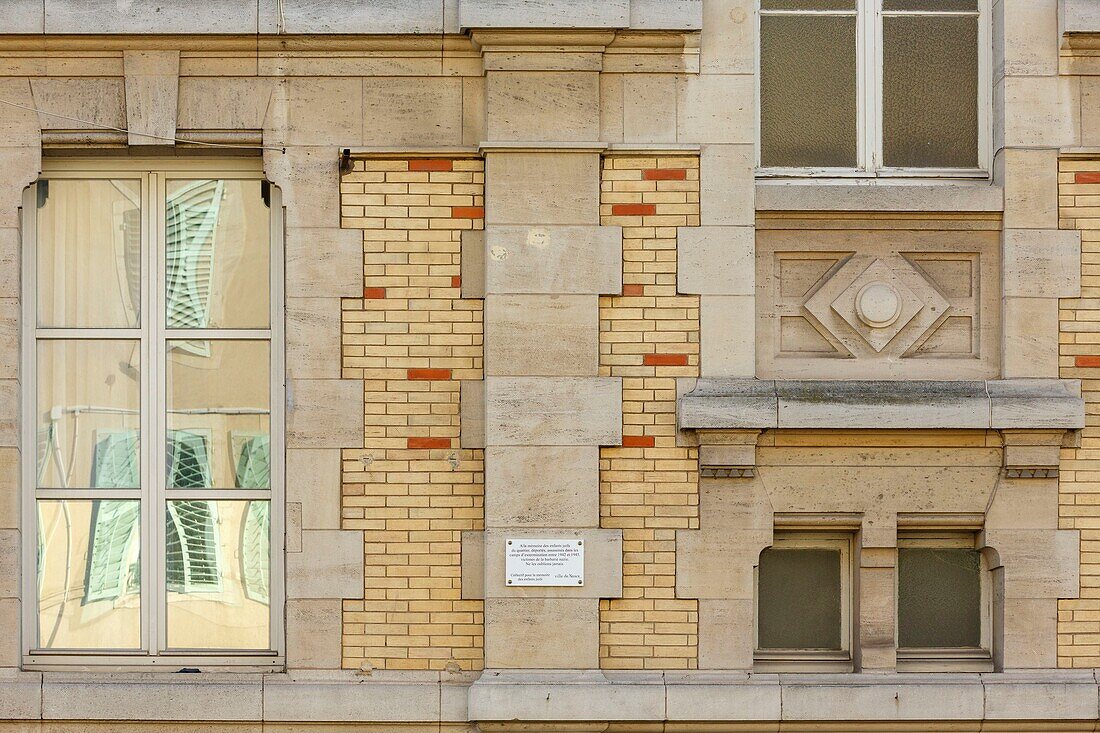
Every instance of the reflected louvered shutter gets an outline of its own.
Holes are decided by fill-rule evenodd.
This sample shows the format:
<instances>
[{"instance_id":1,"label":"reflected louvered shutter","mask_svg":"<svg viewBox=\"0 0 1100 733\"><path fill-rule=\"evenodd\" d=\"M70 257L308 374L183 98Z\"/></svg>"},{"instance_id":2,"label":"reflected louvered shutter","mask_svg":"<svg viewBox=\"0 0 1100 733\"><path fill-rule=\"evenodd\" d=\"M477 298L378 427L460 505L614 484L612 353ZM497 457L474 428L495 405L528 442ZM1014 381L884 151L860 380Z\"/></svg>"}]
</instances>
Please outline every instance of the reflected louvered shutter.
<instances>
[{"instance_id":1,"label":"reflected louvered shutter","mask_svg":"<svg viewBox=\"0 0 1100 733\"><path fill-rule=\"evenodd\" d=\"M242 542L241 567L246 596L250 599L268 604L270 588L270 501L249 501L242 533Z\"/></svg>"},{"instance_id":2,"label":"reflected louvered shutter","mask_svg":"<svg viewBox=\"0 0 1100 733\"><path fill-rule=\"evenodd\" d=\"M219 559L217 553L215 503L201 500L186 501L169 501L166 522L166 572L168 589L177 592L215 591L220 589ZM212 486L207 437L199 433L184 431L169 431L169 486L176 488L204 488Z\"/></svg>"},{"instance_id":3,"label":"reflected louvered shutter","mask_svg":"<svg viewBox=\"0 0 1100 733\"><path fill-rule=\"evenodd\" d=\"M84 598L84 603L114 599L135 588L138 583L139 564L131 549L139 537L140 503L132 500L100 500L95 502L92 514ZM94 455L92 485L96 488L131 488L140 486L139 474L138 435L135 430L102 430L98 431Z\"/></svg>"},{"instance_id":4,"label":"reflected louvered shutter","mask_svg":"<svg viewBox=\"0 0 1100 733\"><path fill-rule=\"evenodd\" d=\"M270 484L270 437L265 434L248 434L234 433L230 442L237 457L236 476L236 488L268 488Z\"/></svg>"},{"instance_id":5,"label":"reflected louvered shutter","mask_svg":"<svg viewBox=\"0 0 1100 733\"><path fill-rule=\"evenodd\" d=\"M200 180L189 184L172 194L166 204L166 292L167 324L169 328L205 328L209 326L210 299L213 288L213 266L215 254L215 236L221 201L224 193L224 182L219 180ZM178 342L175 347L203 356L209 356L209 344L201 341Z\"/></svg>"}]
</instances>

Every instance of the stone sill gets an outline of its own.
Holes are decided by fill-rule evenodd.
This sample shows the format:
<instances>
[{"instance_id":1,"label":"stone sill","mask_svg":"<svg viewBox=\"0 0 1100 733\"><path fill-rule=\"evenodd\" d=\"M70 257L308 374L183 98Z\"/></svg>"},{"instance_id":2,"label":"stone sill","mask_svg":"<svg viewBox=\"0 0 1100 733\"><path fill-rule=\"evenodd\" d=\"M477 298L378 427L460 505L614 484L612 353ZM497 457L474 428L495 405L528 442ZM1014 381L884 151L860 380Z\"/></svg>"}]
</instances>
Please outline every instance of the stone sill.
<instances>
[{"instance_id":1,"label":"stone sill","mask_svg":"<svg viewBox=\"0 0 1100 733\"><path fill-rule=\"evenodd\" d=\"M202 674L198 675L149 674L31 673L0 670L0 720L43 720L208 721L427 723L481 721L639 721L681 723L700 721L731 724L731 729L746 722L943 721L1093 721L1100 715L1100 686L1093 672L1052 670L983 674L752 674L744 672L637 672L489 670L476 679L476 674L378 672L368 677L346 672L301 672L265 675Z\"/></svg>"},{"instance_id":2,"label":"stone sill","mask_svg":"<svg viewBox=\"0 0 1100 733\"><path fill-rule=\"evenodd\" d=\"M1079 429L1084 427L1084 402L1080 396L1080 380L1026 379L980 381L882 381L717 379L698 379L694 389L680 398L678 414L680 429L1005 429Z\"/></svg>"},{"instance_id":3,"label":"stone sill","mask_svg":"<svg viewBox=\"0 0 1100 733\"><path fill-rule=\"evenodd\" d=\"M881 212L1001 212L1004 208L1003 188L992 184L988 180L975 181L940 179L925 181L886 179L786 179L778 180L758 179L755 187L756 211L858 211Z\"/></svg>"}]
</instances>

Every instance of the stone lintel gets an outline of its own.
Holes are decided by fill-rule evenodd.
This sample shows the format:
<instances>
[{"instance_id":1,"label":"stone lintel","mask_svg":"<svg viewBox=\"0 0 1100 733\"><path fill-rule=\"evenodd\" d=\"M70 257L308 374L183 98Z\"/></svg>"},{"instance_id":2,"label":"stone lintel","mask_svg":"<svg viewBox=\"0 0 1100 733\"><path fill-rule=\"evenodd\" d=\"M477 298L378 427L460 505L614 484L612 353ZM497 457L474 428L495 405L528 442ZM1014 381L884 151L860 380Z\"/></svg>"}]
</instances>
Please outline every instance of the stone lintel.
<instances>
[{"instance_id":1,"label":"stone lintel","mask_svg":"<svg viewBox=\"0 0 1100 733\"><path fill-rule=\"evenodd\" d=\"M875 381L805 380L773 381L748 379L700 379L695 389L679 399L679 426L685 430L800 428L871 429L1080 429L1084 423L1084 405L1077 380L1031 379L976 381Z\"/></svg>"}]
</instances>

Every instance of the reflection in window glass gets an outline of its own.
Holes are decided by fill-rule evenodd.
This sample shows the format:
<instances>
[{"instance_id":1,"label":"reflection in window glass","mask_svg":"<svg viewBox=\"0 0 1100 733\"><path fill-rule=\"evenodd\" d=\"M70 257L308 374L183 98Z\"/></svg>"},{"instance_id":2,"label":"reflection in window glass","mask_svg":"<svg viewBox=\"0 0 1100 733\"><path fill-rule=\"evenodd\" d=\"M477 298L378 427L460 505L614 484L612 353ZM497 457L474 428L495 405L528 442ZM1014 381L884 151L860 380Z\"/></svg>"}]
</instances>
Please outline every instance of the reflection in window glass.
<instances>
[{"instance_id":1,"label":"reflection in window glass","mask_svg":"<svg viewBox=\"0 0 1100 733\"><path fill-rule=\"evenodd\" d=\"M175 348L180 342L169 342L167 383L168 409L167 478L169 488L267 488L269 484L269 443L270 427L269 382L269 344L265 341L218 340L209 342L210 352L206 356Z\"/></svg>"},{"instance_id":2,"label":"reflection in window glass","mask_svg":"<svg viewBox=\"0 0 1100 733\"><path fill-rule=\"evenodd\" d=\"M139 486L140 342L124 340L39 340L37 346L37 388L38 486L53 488L135 488Z\"/></svg>"},{"instance_id":3,"label":"reflection in window glass","mask_svg":"<svg viewBox=\"0 0 1100 733\"><path fill-rule=\"evenodd\" d=\"M135 500L42 500L37 503L39 526L38 566L38 647L46 649L132 649L140 647L141 592L140 557L140 502Z\"/></svg>"},{"instance_id":4,"label":"reflection in window glass","mask_svg":"<svg viewBox=\"0 0 1100 733\"><path fill-rule=\"evenodd\" d=\"M166 521L167 628L169 646L178 649L265 649L269 647L269 622L270 530L268 502L232 500L206 501L168 501Z\"/></svg>"},{"instance_id":5,"label":"reflection in window glass","mask_svg":"<svg viewBox=\"0 0 1100 733\"><path fill-rule=\"evenodd\" d=\"M898 643L900 648L978 648L981 643L981 606L980 553L975 549L914 547L898 549Z\"/></svg>"},{"instance_id":6,"label":"reflection in window glass","mask_svg":"<svg viewBox=\"0 0 1100 733\"><path fill-rule=\"evenodd\" d=\"M269 324L269 262L270 212L264 201L260 180L174 180L168 182L166 208L166 316L168 328L267 328ZM208 348L205 343L191 342L180 347L201 350Z\"/></svg>"},{"instance_id":7,"label":"reflection in window glass","mask_svg":"<svg viewBox=\"0 0 1100 733\"><path fill-rule=\"evenodd\" d=\"M761 553L758 574L758 636L760 649L819 649L838 650L842 648L841 554L838 550L815 549L784 549L768 548Z\"/></svg>"},{"instance_id":8,"label":"reflection in window glass","mask_svg":"<svg viewBox=\"0 0 1100 733\"><path fill-rule=\"evenodd\" d=\"M54 179L38 183L37 248L38 326L43 327L137 327L140 322L141 278L141 188L139 180L80 180Z\"/></svg>"}]
</instances>

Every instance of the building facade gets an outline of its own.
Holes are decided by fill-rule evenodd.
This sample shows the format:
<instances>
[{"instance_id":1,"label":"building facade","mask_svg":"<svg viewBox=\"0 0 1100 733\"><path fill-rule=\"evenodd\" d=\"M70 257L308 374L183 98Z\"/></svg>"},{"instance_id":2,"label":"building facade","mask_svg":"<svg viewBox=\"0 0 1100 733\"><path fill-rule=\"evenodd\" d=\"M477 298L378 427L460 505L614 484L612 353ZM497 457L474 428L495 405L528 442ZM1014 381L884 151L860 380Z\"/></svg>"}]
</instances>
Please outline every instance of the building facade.
<instances>
[{"instance_id":1,"label":"building facade","mask_svg":"<svg viewBox=\"0 0 1100 733\"><path fill-rule=\"evenodd\" d=\"M0 0L0 673L0 731L879 731L1094 731L1100 718L1100 78L1100 3L1089 0Z\"/></svg>"}]
</instances>

